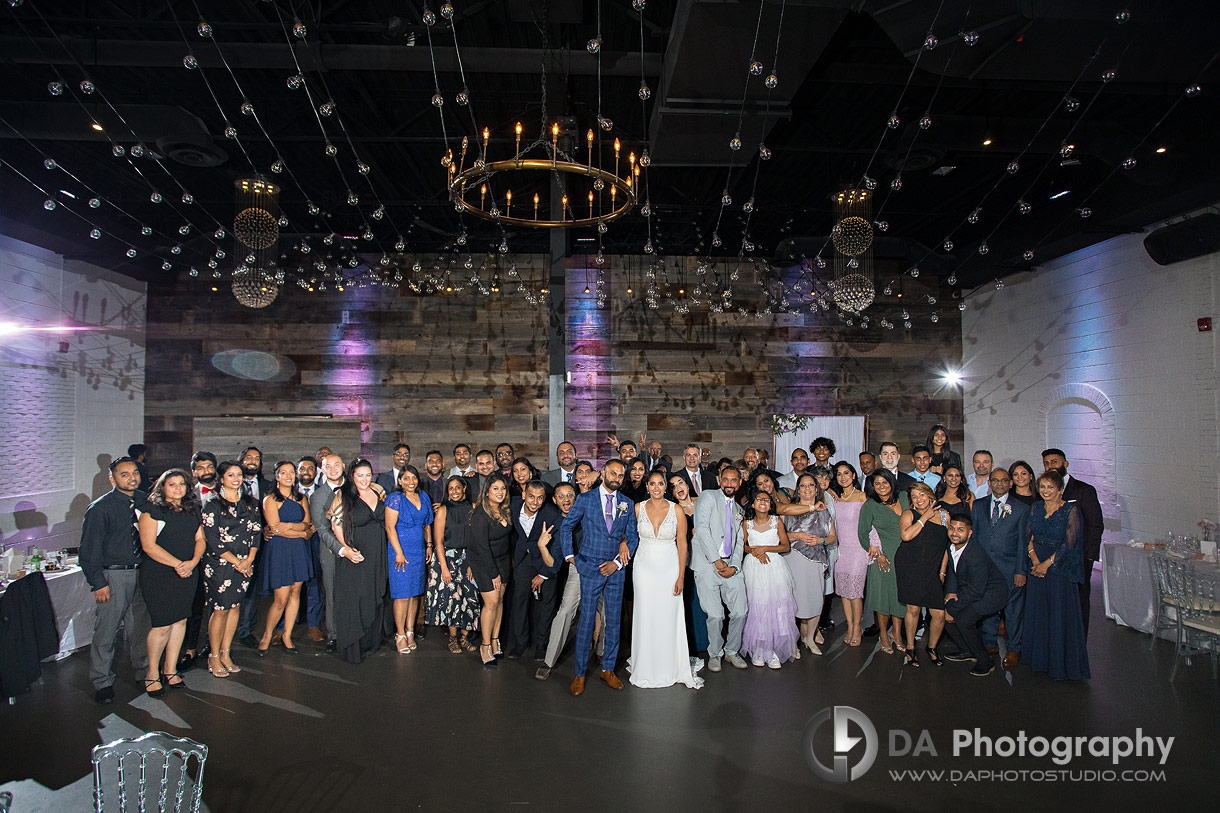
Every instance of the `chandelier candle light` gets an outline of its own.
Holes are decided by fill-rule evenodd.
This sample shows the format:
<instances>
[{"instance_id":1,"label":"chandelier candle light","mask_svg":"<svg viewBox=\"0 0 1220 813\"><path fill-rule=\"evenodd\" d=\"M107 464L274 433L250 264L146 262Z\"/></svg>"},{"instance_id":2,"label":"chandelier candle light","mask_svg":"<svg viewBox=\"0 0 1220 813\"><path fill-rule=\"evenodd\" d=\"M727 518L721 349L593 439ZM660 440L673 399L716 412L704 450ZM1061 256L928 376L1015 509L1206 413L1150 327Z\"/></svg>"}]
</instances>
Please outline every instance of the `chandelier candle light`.
<instances>
[{"instance_id":1,"label":"chandelier candle light","mask_svg":"<svg viewBox=\"0 0 1220 813\"><path fill-rule=\"evenodd\" d=\"M832 195L832 204L836 222L831 232L831 238L835 251L834 260L835 276L833 294L834 302L841 310L850 314L859 314L871 305L876 295L871 248L873 240L873 229L871 220L872 196L867 189L849 188Z\"/></svg>"}]
</instances>

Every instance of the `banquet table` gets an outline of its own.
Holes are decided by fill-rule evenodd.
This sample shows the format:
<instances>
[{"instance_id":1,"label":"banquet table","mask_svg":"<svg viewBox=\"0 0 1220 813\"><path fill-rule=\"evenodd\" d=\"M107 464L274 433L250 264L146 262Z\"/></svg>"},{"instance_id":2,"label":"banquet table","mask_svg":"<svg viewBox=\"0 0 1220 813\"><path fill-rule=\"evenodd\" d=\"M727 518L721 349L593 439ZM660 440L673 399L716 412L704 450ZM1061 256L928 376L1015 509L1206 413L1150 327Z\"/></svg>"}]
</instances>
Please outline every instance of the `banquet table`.
<instances>
[{"instance_id":1,"label":"banquet table","mask_svg":"<svg viewBox=\"0 0 1220 813\"><path fill-rule=\"evenodd\" d=\"M94 627L96 602L79 566L71 566L64 570L43 573L56 617L56 623L60 634L59 649L54 658L58 660L67 657L75 650L87 646L91 643Z\"/></svg>"},{"instance_id":2,"label":"banquet table","mask_svg":"<svg viewBox=\"0 0 1220 813\"><path fill-rule=\"evenodd\" d=\"M1145 633L1152 633L1156 597L1151 576L1150 562L1152 553L1141 545L1136 546L1120 543L1111 543L1102 545L1103 592L1106 617L1115 620L1118 624L1131 627ZM1215 571L1219 577L1220 572L1214 559L1196 561L1199 567ZM1176 640L1173 629L1161 629L1157 635L1168 640Z\"/></svg>"}]
</instances>

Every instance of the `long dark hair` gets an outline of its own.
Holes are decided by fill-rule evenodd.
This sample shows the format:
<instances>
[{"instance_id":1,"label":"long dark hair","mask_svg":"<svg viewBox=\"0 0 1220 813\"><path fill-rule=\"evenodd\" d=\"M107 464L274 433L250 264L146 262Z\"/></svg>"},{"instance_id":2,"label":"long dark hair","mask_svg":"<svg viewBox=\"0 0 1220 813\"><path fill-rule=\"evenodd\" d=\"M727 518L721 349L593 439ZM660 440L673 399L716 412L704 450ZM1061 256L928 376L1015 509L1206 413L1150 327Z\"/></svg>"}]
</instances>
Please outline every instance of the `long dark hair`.
<instances>
[{"instance_id":1,"label":"long dark hair","mask_svg":"<svg viewBox=\"0 0 1220 813\"><path fill-rule=\"evenodd\" d=\"M224 497L224 491L223 478L227 471L233 468L241 470L244 478L244 470L239 462L227 460L220 463L217 467L217 491L216 498L228 502ZM239 509L239 513L245 511L259 511L258 503L253 497L243 486L238 486L238 492L239 496L236 504ZM261 511L258 518L261 524Z\"/></svg>"},{"instance_id":2,"label":"long dark hair","mask_svg":"<svg viewBox=\"0 0 1220 813\"><path fill-rule=\"evenodd\" d=\"M951 444L949 438L949 431L944 425L938 424L934 424L928 431L926 442L929 452L935 453L935 447L933 439L938 430L944 432L946 439L940 452L943 458L947 458L951 449Z\"/></svg>"},{"instance_id":3,"label":"long dark hair","mask_svg":"<svg viewBox=\"0 0 1220 813\"><path fill-rule=\"evenodd\" d=\"M947 484L945 476L951 469L957 470L960 476L960 481L957 489L955 495L960 502L964 503L968 502L971 493L966 484L964 472L961 467L954 465L948 465L944 467L944 473L937 485L934 493L938 500L944 497L947 492Z\"/></svg>"},{"instance_id":4,"label":"long dark hair","mask_svg":"<svg viewBox=\"0 0 1220 813\"><path fill-rule=\"evenodd\" d=\"M160 475L149 493L147 500L150 504L173 511L178 510L200 518L202 505L199 497L193 486L192 476L182 468L171 468ZM182 477L186 486L186 492L180 502L180 509L175 509L168 501L165 496L165 486L168 480L175 476Z\"/></svg>"},{"instance_id":5,"label":"long dark hair","mask_svg":"<svg viewBox=\"0 0 1220 813\"><path fill-rule=\"evenodd\" d=\"M374 470L371 463L366 459L358 457L352 461L347 470L345 483L340 487L338 496L340 501L341 513L341 526L344 544L352 547L353 535L352 510L360 499L359 492L354 479L354 472L360 468L368 468L371 474ZM373 492L378 494L379 501L384 498L375 488Z\"/></svg>"},{"instance_id":6,"label":"long dark hair","mask_svg":"<svg viewBox=\"0 0 1220 813\"><path fill-rule=\"evenodd\" d=\"M511 510L509 503L510 498L509 493L510 486L509 479L498 471L487 477L482 490L478 498L478 504L475 510L482 509L487 516L497 522L510 518ZM498 481L505 485L505 500L493 510L489 495L491 486ZM471 516L476 512L472 509Z\"/></svg>"},{"instance_id":7,"label":"long dark hair","mask_svg":"<svg viewBox=\"0 0 1220 813\"><path fill-rule=\"evenodd\" d=\"M877 493L875 487L870 498L884 505L893 505L899 501L899 497L897 483L897 479L894 474L887 469L883 468L878 468L870 477L874 480L878 477L884 478L891 488L890 499L883 501Z\"/></svg>"},{"instance_id":8,"label":"long dark hair","mask_svg":"<svg viewBox=\"0 0 1220 813\"><path fill-rule=\"evenodd\" d=\"M300 490L299 481L295 479L290 491L289 497L285 497L280 490L278 479L278 473L283 466L288 466L292 468L295 476L296 466L292 461L286 460L281 460L275 464L273 471L277 479L270 492L270 495L274 501L281 503L290 497L294 501L299 501L303 498L303 494Z\"/></svg>"},{"instance_id":9,"label":"long dark hair","mask_svg":"<svg viewBox=\"0 0 1220 813\"><path fill-rule=\"evenodd\" d=\"M398 481L394 483L394 490L404 494L401 484L402 474L409 472L417 478L416 493L420 493L420 484L422 481L420 473L415 467L408 464L399 472Z\"/></svg>"},{"instance_id":10,"label":"long dark hair","mask_svg":"<svg viewBox=\"0 0 1220 813\"><path fill-rule=\"evenodd\" d=\"M844 488L837 482L838 470L840 466L845 467L851 472L853 479L852 487L859 489L859 476L854 466L849 462L845 460L841 460L833 465L830 489L836 496L842 497Z\"/></svg>"},{"instance_id":11,"label":"long dark hair","mask_svg":"<svg viewBox=\"0 0 1220 813\"><path fill-rule=\"evenodd\" d=\"M462 504L469 505L471 501L470 498L470 486L469 479L461 475L453 475L447 478L445 485L445 497L443 501L443 506L448 506L456 504ZM453 501L449 496L449 487L453 482L458 482L462 484L465 497L459 501Z\"/></svg>"},{"instance_id":12,"label":"long dark hair","mask_svg":"<svg viewBox=\"0 0 1220 813\"><path fill-rule=\"evenodd\" d=\"M1030 464L1023 460L1016 460L1008 469L1010 478L1017 467L1022 467L1030 473L1031 480L1029 486L1033 494L1037 497L1037 492L1036 481L1038 476ZM1017 488L1014 482L1013 489Z\"/></svg>"},{"instance_id":13,"label":"long dark hair","mask_svg":"<svg viewBox=\"0 0 1220 813\"><path fill-rule=\"evenodd\" d=\"M762 494L766 495L771 505L769 515L774 516L775 514L776 502L773 493L763 491L754 487L749 490L748 499L744 507L744 518L747 522L751 522L756 518L757 514L753 504L758 495Z\"/></svg>"}]
</instances>

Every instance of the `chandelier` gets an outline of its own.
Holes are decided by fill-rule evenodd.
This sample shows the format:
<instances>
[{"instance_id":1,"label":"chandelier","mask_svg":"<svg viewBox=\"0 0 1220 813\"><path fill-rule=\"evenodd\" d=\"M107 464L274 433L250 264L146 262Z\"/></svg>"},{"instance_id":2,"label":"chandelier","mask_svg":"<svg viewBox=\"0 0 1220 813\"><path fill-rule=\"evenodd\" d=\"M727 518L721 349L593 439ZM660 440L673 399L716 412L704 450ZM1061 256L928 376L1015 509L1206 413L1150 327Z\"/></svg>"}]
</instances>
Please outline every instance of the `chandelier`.
<instances>
[{"instance_id":1,"label":"chandelier","mask_svg":"<svg viewBox=\"0 0 1220 813\"><path fill-rule=\"evenodd\" d=\"M616 137L611 147L590 128L585 135L586 146L584 163L572 154L580 143L570 119L562 127L559 121L552 123L548 139L542 137L521 149L522 123L515 124L515 154L502 160L487 162L491 133L488 127L482 131L482 150L470 166L465 166L470 144L464 136L456 162L450 150L441 160L447 171L447 189L456 210L502 224L533 228L597 227L604 234L608 223L625 215L636 203L641 168L651 163L646 149L639 158L630 150L623 162L621 141ZM613 149L612 170L608 154Z\"/></svg>"},{"instance_id":2,"label":"chandelier","mask_svg":"<svg viewBox=\"0 0 1220 813\"><path fill-rule=\"evenodd\" d=\"M233 274L232 291L236 300L245 307L256 309L267 307L277 298L279 291L279 285L276 278L264 270L257 268L251 268L243 265L234 270Z\"/></svg>"},{"instance_id":3,"label":"chandelier","mask_svg":"<svg viewBox=\"0 0 1220 813\"><path fill-rule=\"evenodd\" d=\"M850 314L859 314L872 304L876 295L873 273L871 206L871 195L869 190L850 188L831 195L832 207L836 221L830 235L835 249L834 262L833 300L840 310Z\"/></svg>"}]
</instances>

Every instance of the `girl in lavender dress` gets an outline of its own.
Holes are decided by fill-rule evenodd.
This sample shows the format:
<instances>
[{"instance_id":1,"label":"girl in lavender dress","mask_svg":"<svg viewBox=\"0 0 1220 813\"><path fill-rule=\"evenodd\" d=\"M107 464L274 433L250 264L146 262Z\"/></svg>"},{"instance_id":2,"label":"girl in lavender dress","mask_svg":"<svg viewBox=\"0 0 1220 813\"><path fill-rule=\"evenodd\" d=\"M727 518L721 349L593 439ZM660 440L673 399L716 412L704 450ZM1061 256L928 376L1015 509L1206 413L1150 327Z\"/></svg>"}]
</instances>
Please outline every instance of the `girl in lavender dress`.
<instances>
[{"instance_id":1,"label":"girl in lavender dress","mask_svg":"<svg viewBox=\"0 0 1220 813\"><path fill-rule=\"evenodd\" d=\"M799 632L795 622L796 612L793 577L785 558L776 554L788 553L790 546L786 531L778 517L773 515L774 503L770 493L759 491L752 494L746 506L743 524L744 554L743 574L746 590L748 610L742 640L741 651L750 657L754 665L780 669L783 662L796 659Z\"/></svg>"},{"instance_id":2,"label":"girl in lavender dress","mask_svg":"<svg viewBox=\"0 0 1220 813\"><path fill-rule=\"evenodd\" d=\"M834 566L834 575L836 590L842 600L847 626L844 641L848 646L859 646L862 638L863 597L869 563L869 553L857 544L844 544L839 546L839 557ZM858 524L861 509L867 497L859 489L854 467L846 461L839 461L835 467L835 480L829 492L834 498L836 531L839 539L854 540L858 539Z\"/></svg>"}]
</instances>

